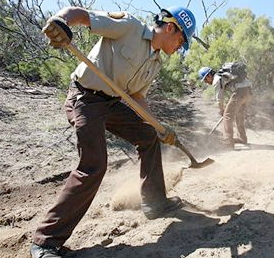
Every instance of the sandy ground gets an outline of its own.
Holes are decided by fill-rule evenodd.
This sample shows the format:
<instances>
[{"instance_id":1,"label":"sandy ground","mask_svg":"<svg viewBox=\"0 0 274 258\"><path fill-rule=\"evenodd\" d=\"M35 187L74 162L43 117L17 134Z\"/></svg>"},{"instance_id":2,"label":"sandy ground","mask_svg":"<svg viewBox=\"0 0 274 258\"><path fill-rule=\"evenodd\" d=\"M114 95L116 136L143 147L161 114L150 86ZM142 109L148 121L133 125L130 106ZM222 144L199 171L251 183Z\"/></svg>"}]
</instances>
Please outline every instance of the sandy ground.
<instances>
[{"instance_id":1,"label":"sandy ground","mask_svg":"<svg viewBox=\"0 0 274 258\"><path fill-rule=\"evenodd\" d=\"M195 98L178 101L178 109L176 115L173 107L171 113L178 125L180 139L187 144L199 162L210 156L215 162L209 166L199 169L185 168L188 164L186 156L174 147L163 146L165 177L169 196L177 195L183 198L185 205L181 210L155 220L147 220L139 209L140 202L138 189L139 185L138 173L139 163L135 152L122 142L118 142L119 147L112 147L109 141L109 168L97 195L92 205L67 242L64 257L124 258L128 257L139 258L199 258L274 258L274 172L274 134L272 127L248 128L249 149L239 145L232 151L224 151L218 144L221 127L212 135L207 134L218 119L216 109L211 105L202 105L203 100ZM1 149L0 164L0 252L2 258L29 257L29 248L34 230L46 212L55 201L69 170L74 167L77 161L77 155L73 142L74 138L72 130L67 125L58 96L58 91L47 87L31 88L16 79L0 77L0 120L1 132L0 145ZM185 120L180 112L187 105L191 108L194 118L187 128L182 129Z\"/></svg>"}]
</instances>

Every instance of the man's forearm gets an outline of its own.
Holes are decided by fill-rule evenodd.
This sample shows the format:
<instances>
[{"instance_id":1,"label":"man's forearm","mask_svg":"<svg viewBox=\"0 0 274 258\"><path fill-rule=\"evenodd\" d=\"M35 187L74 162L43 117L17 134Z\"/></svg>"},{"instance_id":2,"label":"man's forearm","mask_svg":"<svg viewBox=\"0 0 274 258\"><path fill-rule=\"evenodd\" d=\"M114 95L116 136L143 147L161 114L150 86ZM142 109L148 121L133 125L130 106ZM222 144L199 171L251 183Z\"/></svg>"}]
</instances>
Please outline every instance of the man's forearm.
<instances>
[{"instance_id":1,"label":"man's forearm","mask_svg":"<svg viewBox=\"0 0 274 258\"><path fill-rule=\"evenodd\" d=\"M75 26L79 25L90 26L90 21L88 12L84 8L78 7L68 7L59 11L55 16L61 17L62 18L66 21L68 26Z\"/></svg>"}]
</instances>

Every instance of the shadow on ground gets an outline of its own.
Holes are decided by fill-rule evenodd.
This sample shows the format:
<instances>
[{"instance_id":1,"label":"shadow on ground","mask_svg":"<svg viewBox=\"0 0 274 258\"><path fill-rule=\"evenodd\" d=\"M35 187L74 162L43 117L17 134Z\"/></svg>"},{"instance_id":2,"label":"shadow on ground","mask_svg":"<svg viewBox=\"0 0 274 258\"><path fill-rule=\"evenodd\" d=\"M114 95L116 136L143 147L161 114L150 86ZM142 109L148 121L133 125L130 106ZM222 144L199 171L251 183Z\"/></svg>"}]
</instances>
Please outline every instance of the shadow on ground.
<instances>
[{"instance_id":1,"label":"shadow on ground","mask_svg":"<svg viewBox=\"0 0 274 258\"><path fill-rule=\"evenodd\" d=\"M132 257L136 258L143 257L157 258L161 257L170 258L185 257L200 249L226 248L230 249L231 257L236 258L256 258L260 257L269 258L273 258L274 248L274 237L273 233L274 227L274 215L260 210L253 210L255 211L246 210L238 215L234 214L228 222L220 225L218 224L218 219L213 219L201 214L184 211L183 210L175 216L181 221L171 223L157 243L153 243L140 246L132 246L121 244L107 248L99 245L92 247L85 248L67 253L66 257L79 257L83 258L91 257L118 258ZM239 246L248 245L249 247L246 251L239 253ZM199 250L201 256L203 251Z\"/></svg>"}]
</instances>

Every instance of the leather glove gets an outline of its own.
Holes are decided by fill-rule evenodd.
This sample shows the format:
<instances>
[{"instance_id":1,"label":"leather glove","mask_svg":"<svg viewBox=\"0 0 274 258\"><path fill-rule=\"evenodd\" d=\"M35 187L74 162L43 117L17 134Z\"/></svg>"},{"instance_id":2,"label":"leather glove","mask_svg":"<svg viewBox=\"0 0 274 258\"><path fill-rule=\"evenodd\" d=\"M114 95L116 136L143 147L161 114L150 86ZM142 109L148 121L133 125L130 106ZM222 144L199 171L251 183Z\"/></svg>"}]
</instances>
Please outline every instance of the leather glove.
<instances>
[{"instance_id":1,"label":"leather glove","mask_svg":"<svg viewBox=\"0 0 274 258\"><path fill-rule=\"evenodd\" d=\"M164 134L163 134L159 132L157 132L158 138L165 144L175 145L175 143L177 139L176 132L175 134L174 130L168 127L166 127L166 130Z\"/></svg>"},{"instance_id":2,"label":"leather glove","mask_svg":"<svg viewBox=\"0 0 274 258\"><path fill-rule=\"evenodd\" d=\"M46 34L46 35L49 39L49 44L55 48L62 48L69 44L71 42L73 34L72 33L70 29L66 24L65 20L59 17L51 17L47 22L47 24L43 27L42 32Z\"/></svg>"}]
</instances>

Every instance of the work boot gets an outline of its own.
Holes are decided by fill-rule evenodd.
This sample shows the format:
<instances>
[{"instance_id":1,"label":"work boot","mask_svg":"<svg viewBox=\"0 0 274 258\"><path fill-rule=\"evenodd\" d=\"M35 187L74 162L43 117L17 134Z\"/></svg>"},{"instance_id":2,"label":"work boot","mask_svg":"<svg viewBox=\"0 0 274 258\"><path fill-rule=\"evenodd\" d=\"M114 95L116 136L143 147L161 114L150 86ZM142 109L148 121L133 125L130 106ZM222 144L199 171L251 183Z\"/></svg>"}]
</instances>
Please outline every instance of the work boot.
<instances>
[{"instance_id":1,"label":"work boot","mask_svg":"<svg viewBox=\"0 0 274 258\"><path fill-rule=\"evenodd\" d=\"M30 251L31 257L34 258L62 258L58 253L58 249L54 247L46 247L40 246L34 243L31 246Z\"/></svg>"},{"instance_id":2,"label":"work boot","mask_svg":"<svg viewBox=\"0 0 274 258\"><path fill-rule=\"evenodd\" d=\"M153 203L147 204L149 203L143 203L141 204L141 208L147 218L151 220L154 219L161 217L163 217L168 213L175 210L180 209L183 205L182 201L179 197L175 196L176 197L167 198L157 203Z\"/></svg>"},{"instance_id":3,"label":"work boot","mask_svg":"<svg viewBox=\"0 0 274 258\"><path fill-rule=\"evenodd\" d=\"M234 138L233 141L234 139L234 143L247 144L247 141L245 141L240 138Z\"/></svg>"}]
</instances>

